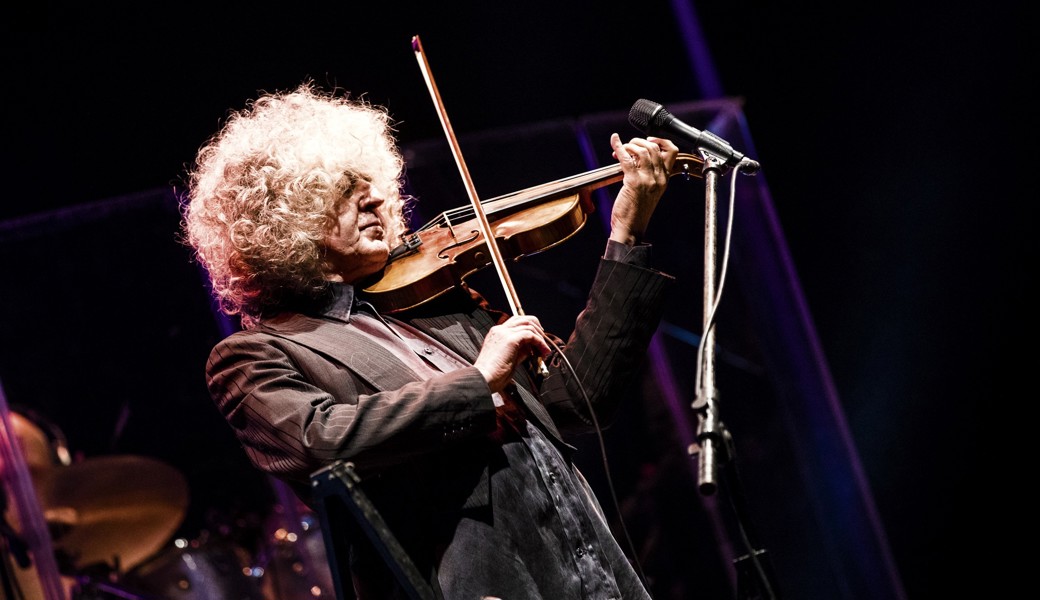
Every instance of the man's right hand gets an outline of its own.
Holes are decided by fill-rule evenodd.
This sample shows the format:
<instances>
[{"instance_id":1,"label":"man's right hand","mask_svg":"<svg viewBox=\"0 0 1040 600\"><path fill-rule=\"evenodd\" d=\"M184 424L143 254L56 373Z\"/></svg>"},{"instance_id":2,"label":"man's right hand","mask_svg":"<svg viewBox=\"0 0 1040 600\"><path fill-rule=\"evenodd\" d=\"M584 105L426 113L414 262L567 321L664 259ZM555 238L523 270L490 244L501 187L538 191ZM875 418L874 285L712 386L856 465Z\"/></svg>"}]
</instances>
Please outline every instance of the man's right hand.
<instances>
[{"instance_id":1,"label":"man's right hand","mask_svg":"<svg viewBox=\"0 0 1040 600\"><path fill-rule=\"evenodd\" d=\"M532 357L545 358L551 353L550 347L543 337L544 333L539 321L535 316L519 315L510 318L489 330L479 354L474 364L486 379L492 392L500 392L511 382L515 368Z\"/></svg>"}]
</instances>

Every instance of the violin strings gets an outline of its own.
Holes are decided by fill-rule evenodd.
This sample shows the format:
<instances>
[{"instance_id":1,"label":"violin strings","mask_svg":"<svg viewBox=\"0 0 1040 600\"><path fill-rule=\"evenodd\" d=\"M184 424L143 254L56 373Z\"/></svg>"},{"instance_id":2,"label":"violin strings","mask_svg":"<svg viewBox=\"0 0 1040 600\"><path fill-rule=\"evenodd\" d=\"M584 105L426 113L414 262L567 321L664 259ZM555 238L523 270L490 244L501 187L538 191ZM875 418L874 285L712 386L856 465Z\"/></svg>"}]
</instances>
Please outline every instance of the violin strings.
<instances>
[{"instance_id":1,"label":"violin strings","mask_svg":"<svg viewBox=\"0 0 1040 600\"><path fill-rule=\"evenodd\" d=\"M555 192L567 191L575 188L575 182L594 182L602 179L604 175L611 175L618 171L618 165L610 165L584 173L537 185L527 189L510 193L481 202L482 206L490 207L490 210L485 210L485 214L492 214L496 211L511 208L517 204L541 198ZM463 206L442 212L434 219L420 228L419 232L443 225L450 225L451 220L460 221L465 221L475 217L473 206Z\"/></svg>"}]
</instances>

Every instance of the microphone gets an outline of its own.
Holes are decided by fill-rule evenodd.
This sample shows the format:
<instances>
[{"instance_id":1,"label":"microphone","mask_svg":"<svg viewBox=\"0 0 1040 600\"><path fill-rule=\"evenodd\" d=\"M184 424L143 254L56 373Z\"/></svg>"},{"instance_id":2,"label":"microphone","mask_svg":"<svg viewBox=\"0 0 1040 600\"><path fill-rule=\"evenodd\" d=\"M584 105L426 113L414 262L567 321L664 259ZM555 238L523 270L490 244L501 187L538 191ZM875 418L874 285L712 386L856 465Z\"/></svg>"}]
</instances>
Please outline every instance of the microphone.
<instances>
[{"instance_id":1,"label":"microphone","mask_svg":"<svg viewBox=\"0 0 1040 600\"><path fill-rule=\"evenodd\" d=\"M732 148L728 142L708 131L700 131L684 123L672 115L660 104L644 99L638 99L631 108L629 115L629 123L637 129L647 135L691 143L698 149L711 153L724 160L726 165L737 168L748 174L752 174L760 170L760 164Z\"/></svg>"}]
</instances>

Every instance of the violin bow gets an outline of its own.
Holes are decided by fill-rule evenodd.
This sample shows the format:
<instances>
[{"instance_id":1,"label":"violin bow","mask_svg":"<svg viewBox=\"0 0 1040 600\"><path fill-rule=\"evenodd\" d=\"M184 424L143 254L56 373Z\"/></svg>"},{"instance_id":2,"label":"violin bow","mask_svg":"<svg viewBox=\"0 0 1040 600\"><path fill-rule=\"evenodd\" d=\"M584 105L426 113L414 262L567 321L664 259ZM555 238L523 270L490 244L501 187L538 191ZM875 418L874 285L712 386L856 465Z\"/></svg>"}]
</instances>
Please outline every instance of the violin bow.
<instances>
[{"instance_id":1,"label":"violin bow","mask_svg":"<svg viewBox=\"0 0 1040 600\"><path fill-rule=\"evenodd\" d=\"M488 247L492 262L496 270L513 314L524 315L518 296L514 287L492 229L478 196L440 95L431 73L419 36L415 35L412 39L412 48L416 55L418 62L443 128L447 137L456 163L462 178L480 228ZM544 376L549 373L541 357L536 357L539 374Z\"/></svg>"}]
</instances>

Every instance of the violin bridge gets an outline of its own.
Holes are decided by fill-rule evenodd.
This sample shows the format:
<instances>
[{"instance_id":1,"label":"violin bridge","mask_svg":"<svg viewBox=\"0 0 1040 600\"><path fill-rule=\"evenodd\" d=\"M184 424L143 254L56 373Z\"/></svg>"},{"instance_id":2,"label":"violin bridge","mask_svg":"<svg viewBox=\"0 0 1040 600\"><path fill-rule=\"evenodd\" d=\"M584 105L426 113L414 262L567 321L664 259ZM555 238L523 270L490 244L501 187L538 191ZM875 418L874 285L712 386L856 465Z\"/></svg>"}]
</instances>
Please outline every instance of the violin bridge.
<instances>
[{"instance_id":1,"label":"violin bridge","mask_svg":"<svg viewBox=\"0 0 1040 600\"><path fill-rule=\"evenodd\" d=\"M446 213L442 213L443 219L444 224L449 234L452 239L457 239L454 226L451 220L451 216Z\"/></svg>"}]
</instances>

